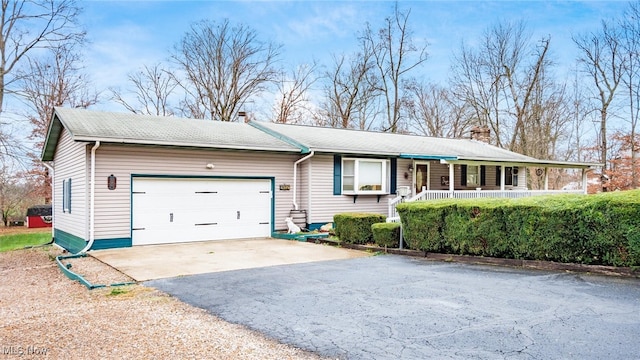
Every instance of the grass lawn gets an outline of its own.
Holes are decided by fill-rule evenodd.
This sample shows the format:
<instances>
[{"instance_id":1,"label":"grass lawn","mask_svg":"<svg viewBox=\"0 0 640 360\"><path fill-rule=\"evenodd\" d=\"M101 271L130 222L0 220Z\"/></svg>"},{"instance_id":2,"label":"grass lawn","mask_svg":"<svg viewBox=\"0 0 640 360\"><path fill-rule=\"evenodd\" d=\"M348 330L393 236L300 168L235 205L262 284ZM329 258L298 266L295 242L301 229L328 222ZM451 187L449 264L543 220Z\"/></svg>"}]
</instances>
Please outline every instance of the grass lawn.
<instances>
[{"instance_id":1,"label":"grass lawn","mask_svg":"<svg viewBox=\"0 0 640 360\"><path fill-rule=\"evenodd\" d=\"M36 232L21 233L5 234L0 233L0 252L8 251L10 250L21 249L27 246L31 246L44 244L50 242L52 237L50 229L44 229L44 230Z\"/></svg>"}]
</instances>

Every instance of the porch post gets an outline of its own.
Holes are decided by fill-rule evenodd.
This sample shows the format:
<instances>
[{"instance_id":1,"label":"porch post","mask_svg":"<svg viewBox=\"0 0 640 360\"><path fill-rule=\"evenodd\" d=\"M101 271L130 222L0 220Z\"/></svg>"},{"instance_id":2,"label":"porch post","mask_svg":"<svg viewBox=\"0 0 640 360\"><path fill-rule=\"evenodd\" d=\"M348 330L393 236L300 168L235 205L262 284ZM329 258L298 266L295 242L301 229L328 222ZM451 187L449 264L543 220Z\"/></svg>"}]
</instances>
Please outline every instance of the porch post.
<instances>
[{"instance_id":1,"label":"porch post","mask_svg":"<svg viewBox=\"0 0 640 360\"><path fill-rule=\"evenodd\" d=\"M545 191L548 190L549 180L548 167L545 167L544 172L544 189Z\"/></svg>"},{"instance_id":2,"label":"porch post","mask_svg":"<svg viewBox=\"0 0 640 360\"><path fill-rule=\"evenodd\" d=\"M587 169L583 168L582 171L582 186L583 192L584 194L588 194L588 188L587 173Z\"/></svg>"},{"instance_id":3,"label":"porch post","mask_svg":"<svg viewBox=\"0 0 640 360\"><path fill-rule=\"evenodd\" d=\"M452 199L453 197L455 180L454 168L454 164L449 164L449 189L450 193L449 195Z\"/></svg>"},{"instance_id":4,"label":"porch post","mask_svg":"<svg viewBox=\"0 0 640 360\"><path fill-rule=\"evenodd\" d=\"M500 189L501 191L505 191L505 166L503 165L501 165L500 177Z\"/></svg>"}]
</instances>

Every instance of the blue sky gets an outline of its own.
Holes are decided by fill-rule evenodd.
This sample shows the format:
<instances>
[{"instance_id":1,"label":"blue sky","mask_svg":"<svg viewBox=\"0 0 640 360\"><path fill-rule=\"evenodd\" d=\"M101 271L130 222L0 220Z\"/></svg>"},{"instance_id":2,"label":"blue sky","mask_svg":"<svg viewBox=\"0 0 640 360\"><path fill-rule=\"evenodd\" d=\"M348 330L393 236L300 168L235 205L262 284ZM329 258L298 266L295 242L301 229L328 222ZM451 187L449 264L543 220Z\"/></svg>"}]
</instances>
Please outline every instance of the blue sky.
<instances>
[{"instance_id":1,"label":"blue sky","mask_svg":"<svg viewBox=\"0 0 640 360\"><path fill-rule=\"evenodd\" d=\"M391 12L395 3L386 1L88 1L83 3L84 11L81 19L87 30L90 43L87 47L86 69L98 89L113 87L126 88L126 75L144 66L166 60L170 49L177 43L193 22L203 19L219 20L227 18L233 23L241 22L255 28L263 40L270 40L283 45L282 61L286 64L296 65L316 59L322 64L330 64L330 54L348 53L354 50L357 33L365 28L367 21L376 29ZM480 39L484 30L499 21L507 20L512 21L524 20L535 39L550 35L552 40L551 53L559 64L558 75L562 76L575 60L575 52L570 35L597 28L601 19L621 14L627 3L622 1L599 2L535 1L399 1L400 9L411 9L410 21L417 44L428 42L429 59L420 73L420 77L442 83L446 81L453 52L459 48L462 41L471 45ZM106 110L125 110L107 101L95 107Z\"/></svg>"}]
</instances>

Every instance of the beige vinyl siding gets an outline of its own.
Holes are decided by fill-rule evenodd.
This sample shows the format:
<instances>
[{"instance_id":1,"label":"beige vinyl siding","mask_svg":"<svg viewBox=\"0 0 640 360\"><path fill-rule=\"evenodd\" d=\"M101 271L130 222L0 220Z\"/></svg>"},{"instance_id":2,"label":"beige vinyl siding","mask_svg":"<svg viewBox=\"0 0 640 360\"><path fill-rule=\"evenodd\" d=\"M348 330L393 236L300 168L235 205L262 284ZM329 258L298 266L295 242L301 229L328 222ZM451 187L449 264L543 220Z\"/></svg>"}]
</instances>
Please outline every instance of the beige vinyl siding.
<instances>
[{"instance_id":1,"label":"beige vinyl siding","mask_svg":"<svg viewBox=\"0 0 640 360\"><path fill-rule=\"evenodd\" d=\"M410 195L414 186L413 183L413 176L412 172L409 172L409 167L413 167L413 161L409 159L397 159L397 187L408 186L410 190ZM393 195L391 198L396 197ZM405 173L407 177L405 178Z\"/></svg>"},{"instance_id":2,"label":"beige vinyl siding","mask_svg":"<svg viewBox=\"0 0 640 360\"><path fill-rule=\"evenodd\" d=\"M359 195L354 204L354 196L348 195L333 195L333 155L317 155L310 159L311 169L311 192L310 201L311 207L308 211L308 219L309 223L325 223L333 221L333 215L344 212L371 212L384 214L388 214L388 200L395 197L395 195L386 195L380 196L379 203L377 195ZM399 158L397 166L397 186L411 186L411 179L404 179L404 173L411 162Z\"/></svg>"},{"instance_id":3,"label":"beige vinyl siding","mask_svg":"<svg viewBox=\"0 0 640 360\"><path fill-rule=\"evenodd\" d=\"M275 177L275 229L287 228L284 219L292 208L292 190L279 190L279 184L293 184L293 163L299 156L295 155L254 152L182 149L138 146L123 146L107 144L100 147L97 152L96 187L96 216L95 235L97 239L130 237L131 205L130 195L131 191L131 175L168 175L213 177L217 176L240 177ZM107 190L107 177L112 174L117 177L117 190ZM216 166L211 170L206 168L207 163L212 163Z\"/></svg>"},{"instance_id":4,"label":"beige vinyl siding","mask_svg":"<svg viewBox=\"0 0 640 360\"><path fill-rule=\"evenodd\" d=\"M513 188L519 190L526 190L528 189L527 184L527 174L528 172L526 167L519 167L518 180L518 186Z\"/></svg>"},{"instance_id":5,"label":"beige vinyl siding","mask_svg":"<svg viewBox=\"0 0 640 360\"><path fill-rule=\"evenodd\" d=\"M76 142L72 140L70 134L63 128L57 147L56 146L54 169L55 173L54 194L54 228L79 237L88 240L88 182L87 143L83 142ZM63 182L71 178L71 213L63 212Z\"/></svg>"},{"instance_id":6,"label":"beige vinyl siding","mask_svg":"<svg viewBox=\"0 0 640 360\"><path fill-rule=\"evenodd\" d=\"M442 177L449 177L449 168L448 164L443 164L438 161L430 161L430 190L449 190L449 185L442 185ZM461 182L458 180L458 184Z\"/></svg>"},{"instance_id":7,"label":"beige vinyl siding","mask_svg":"<svg viewBox=\"0 0 640 360\"><path fill-rule=\"evenodd\" d=\"M307 211L307 216L309 216L310 208L309 204L310 190L310 184L309 179L312 179L310 171L311 169L309 160L306 160L298 165L297 182L297 197L298 209Z\"/></svg>"}]
</instances>

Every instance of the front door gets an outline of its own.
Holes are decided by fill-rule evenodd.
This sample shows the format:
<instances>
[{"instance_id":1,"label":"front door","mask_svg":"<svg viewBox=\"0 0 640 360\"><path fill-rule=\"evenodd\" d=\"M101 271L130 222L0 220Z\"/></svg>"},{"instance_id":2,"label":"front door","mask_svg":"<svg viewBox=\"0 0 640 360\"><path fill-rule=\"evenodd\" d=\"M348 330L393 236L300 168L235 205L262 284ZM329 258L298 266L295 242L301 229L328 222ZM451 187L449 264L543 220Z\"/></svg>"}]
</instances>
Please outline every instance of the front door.
<instances>
[{"instance_id":1,"label":"front door","mask_svg":"<svg viewBox=\"0 0 640 360\"><path fill-rule=\"evenodd\" d=\"M428 189L428 164L416 164L414 173L415 175L414 183L415 185L415 194L420 193L423 189Z\"/></svg>"}]
</instances>

